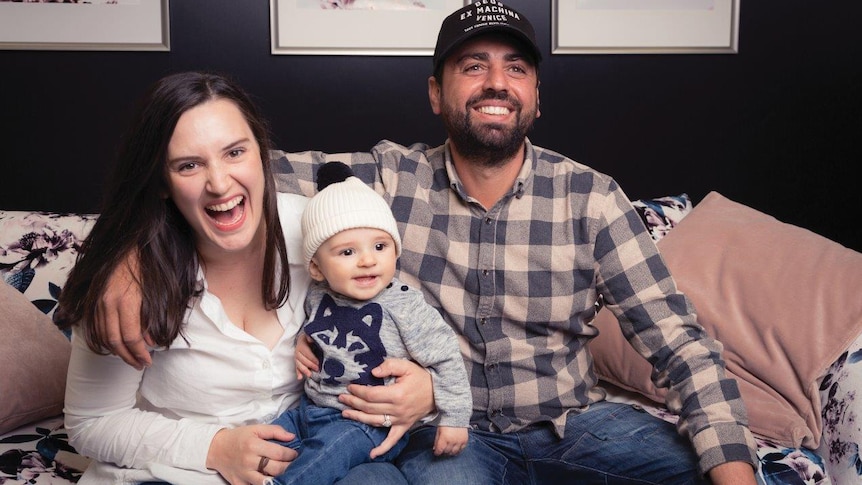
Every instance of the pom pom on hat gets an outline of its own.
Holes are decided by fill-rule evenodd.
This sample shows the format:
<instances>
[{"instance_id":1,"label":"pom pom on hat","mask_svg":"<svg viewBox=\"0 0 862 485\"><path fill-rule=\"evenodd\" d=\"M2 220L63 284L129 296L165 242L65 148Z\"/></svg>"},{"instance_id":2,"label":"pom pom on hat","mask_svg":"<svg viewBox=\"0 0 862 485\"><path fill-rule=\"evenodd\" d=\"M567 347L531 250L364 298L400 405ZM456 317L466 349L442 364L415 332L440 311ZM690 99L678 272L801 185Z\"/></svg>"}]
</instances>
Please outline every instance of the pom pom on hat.
<instances>
[{"instance_id":1,"label":"pom pom on hat","mask_svg":"<svg viewBox=\"0 0 862 485\"><path fill-rule=\"evenodd\" d=\"M317 176L317 188L318 193L331 184L345 181L348 178L354 176L354 175L350 167L343 163L335 161L324 164L318 171Z\"/></svg>"},{"instance_id":2,"label":"pom pom on hat","mask_svg":"<svg viewBox=\"0 0 862 485\"><path fill-rule=\"evenodd\" d=\"M308 264L321 245L332 236L345 230L357 228L373 228L385 231L391 235L394 241L397 255L401 255L401 241L396 222L389 206L382 197L355 176L349 166L339 162L329 162L320 167L317 174L318 193L310 200L303 213L301 222L302 228L305 264Z\"/></svg>"}]
</instances>

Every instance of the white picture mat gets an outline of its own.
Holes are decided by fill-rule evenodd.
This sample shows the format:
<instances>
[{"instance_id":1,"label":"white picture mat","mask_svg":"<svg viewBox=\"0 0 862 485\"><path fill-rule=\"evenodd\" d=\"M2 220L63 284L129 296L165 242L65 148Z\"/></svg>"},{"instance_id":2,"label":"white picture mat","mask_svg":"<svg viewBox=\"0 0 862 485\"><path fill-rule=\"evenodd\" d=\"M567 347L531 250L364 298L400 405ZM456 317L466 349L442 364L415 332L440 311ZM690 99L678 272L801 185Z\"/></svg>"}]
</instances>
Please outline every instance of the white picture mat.
<instances>
[{"instance_id":1,"label":"white picture mat","mask_svg":"<svg viewBox=\"0 0 862 485\"><path fill-rule=\"evenodd\" d=\"M440 9L406 10L333 10L298 8L296 0L270 0L271 50L273 54L334 55L432 55L440 26L444 18L469 2L462 0L443 0L444 7Z\"/></svg>"},{"instance_id":2,"label":"white picture mat","mask_svg":"<svg viewBox=\"0 0 862 485\"><path fill-rule=\"evenodd\" d=\"M608 9L597 8L604 0L592 0L583 4L576 0L553 0L552 23L552 54L612 53L736 53L738 49L738 29L740 0L711 0L712 8L693 8L677 9L655 8L619 8L619 4L624 2L608 0ZM700 1L696 4L702 6L704 2Z\"/></svg>"},{"instance_id":3,"label":"white picture mat","mask_svg":"<svg viewBox=\"0 0 862 485\"><path fill-rule=\"evenodd\" d=\"M169 51L169 0L140 0L140 3L111 5L99 4L76 4L0 2L0 49L115 50L144 50Z\"/></svg>"}]
</instances>

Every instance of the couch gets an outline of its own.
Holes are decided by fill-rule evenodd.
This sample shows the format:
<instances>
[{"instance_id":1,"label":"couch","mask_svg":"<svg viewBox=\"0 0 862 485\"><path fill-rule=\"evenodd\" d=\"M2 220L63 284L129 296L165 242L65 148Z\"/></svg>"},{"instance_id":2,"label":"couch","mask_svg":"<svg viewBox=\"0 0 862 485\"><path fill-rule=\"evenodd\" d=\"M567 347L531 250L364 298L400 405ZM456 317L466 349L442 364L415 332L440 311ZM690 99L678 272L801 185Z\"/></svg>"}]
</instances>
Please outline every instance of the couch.
<instances>
[{"instance_id":1,"label":"couch","mask_svg":"<svg viewBox=\"0 0 862 485\"><path fill-rule=\"evenodd\" d=\"M728 371L736 379L749 411L750 425L758 440L759 480L765 484L842 484L859 482L862 471L860 455L862 404L855 396L862 387L862 297L862 255L807 230L784 223L713 192L693 207L687 194L633 201L679 285L693 300L702 325L724 345ZM90 461L69 446L63 428L62 407L69 350L68 335L58 330L51 320L60 292L80 246L98 215L13 211L0 211L0 324L3 337L0 346L0 483L75 483ZM596 371L612 399L626 401L672 423L676 418L666 406L677 398L652 384L649 365L625 341L613 316L602 308L594 321L601 334L591 343Z\"/></svg>"}]
</instances>

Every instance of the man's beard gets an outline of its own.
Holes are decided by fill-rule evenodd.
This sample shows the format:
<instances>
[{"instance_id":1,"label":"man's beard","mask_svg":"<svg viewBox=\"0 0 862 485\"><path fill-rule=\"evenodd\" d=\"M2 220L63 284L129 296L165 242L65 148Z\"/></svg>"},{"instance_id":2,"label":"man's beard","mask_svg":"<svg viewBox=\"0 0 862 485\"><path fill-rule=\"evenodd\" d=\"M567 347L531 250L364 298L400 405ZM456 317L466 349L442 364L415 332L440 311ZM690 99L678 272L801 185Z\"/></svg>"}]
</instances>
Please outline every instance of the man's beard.
<instances>
[{"instance_id":1,"label":"man's beard","mask_svg":"<svg viewBox=\"0 0 862 485\"><path fill-rule=\"evenodd\" d=\"M455 146L460 154L473 161L488 167L499 166L517 154L533 124L536 117L536 111L526 112L522 111L523 106L518 100L509 99L506 92L488 93L476 98L472 98L466 103L466 113L459 113L452 107L447 106L444 101L441 117L450 140ZM471 118L473 111L472 106L481 101L490 99L507 100L514 108L516 119L515 127L509 128L497 123L478 126L474 125Z\"/></svg>"}]
</instances>

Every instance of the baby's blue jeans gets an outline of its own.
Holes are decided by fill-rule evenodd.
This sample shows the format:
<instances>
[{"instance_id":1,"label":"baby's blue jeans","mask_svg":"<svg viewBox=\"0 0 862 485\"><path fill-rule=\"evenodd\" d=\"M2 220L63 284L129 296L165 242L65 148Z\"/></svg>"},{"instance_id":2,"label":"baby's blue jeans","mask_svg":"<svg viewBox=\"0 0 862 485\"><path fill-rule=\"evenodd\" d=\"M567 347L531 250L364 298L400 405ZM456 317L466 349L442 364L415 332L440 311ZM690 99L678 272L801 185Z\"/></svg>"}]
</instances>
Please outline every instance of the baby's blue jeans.
<instances>
[{"instance_id":1,"label":"baby's blue jeans","mask_svg":"<svg viewBox=\"0 0 862 485\"><path fill-rule=\"evenodd\" d=\"M305 484L332 484L347 476L352 468L365 463L391 462L406 445L408 439L406 435L388 452L374 460L370 459L370 451L384 440L389 432L389 428L373 426L343 418L339 409L316 406L303 396L299 407L287 411L272 422L297 436L293 441L282 444L297 450L299 454L282 475L274 478L273 482L282 485ZM382 475L374 480L374 485L390 485L405 483L395 467L390 464L386 467L369 467ZM349 480L341 483L355 482L352 472ZM367 481L362 485L370 485Z\"/></svg>"}]
</instances>

